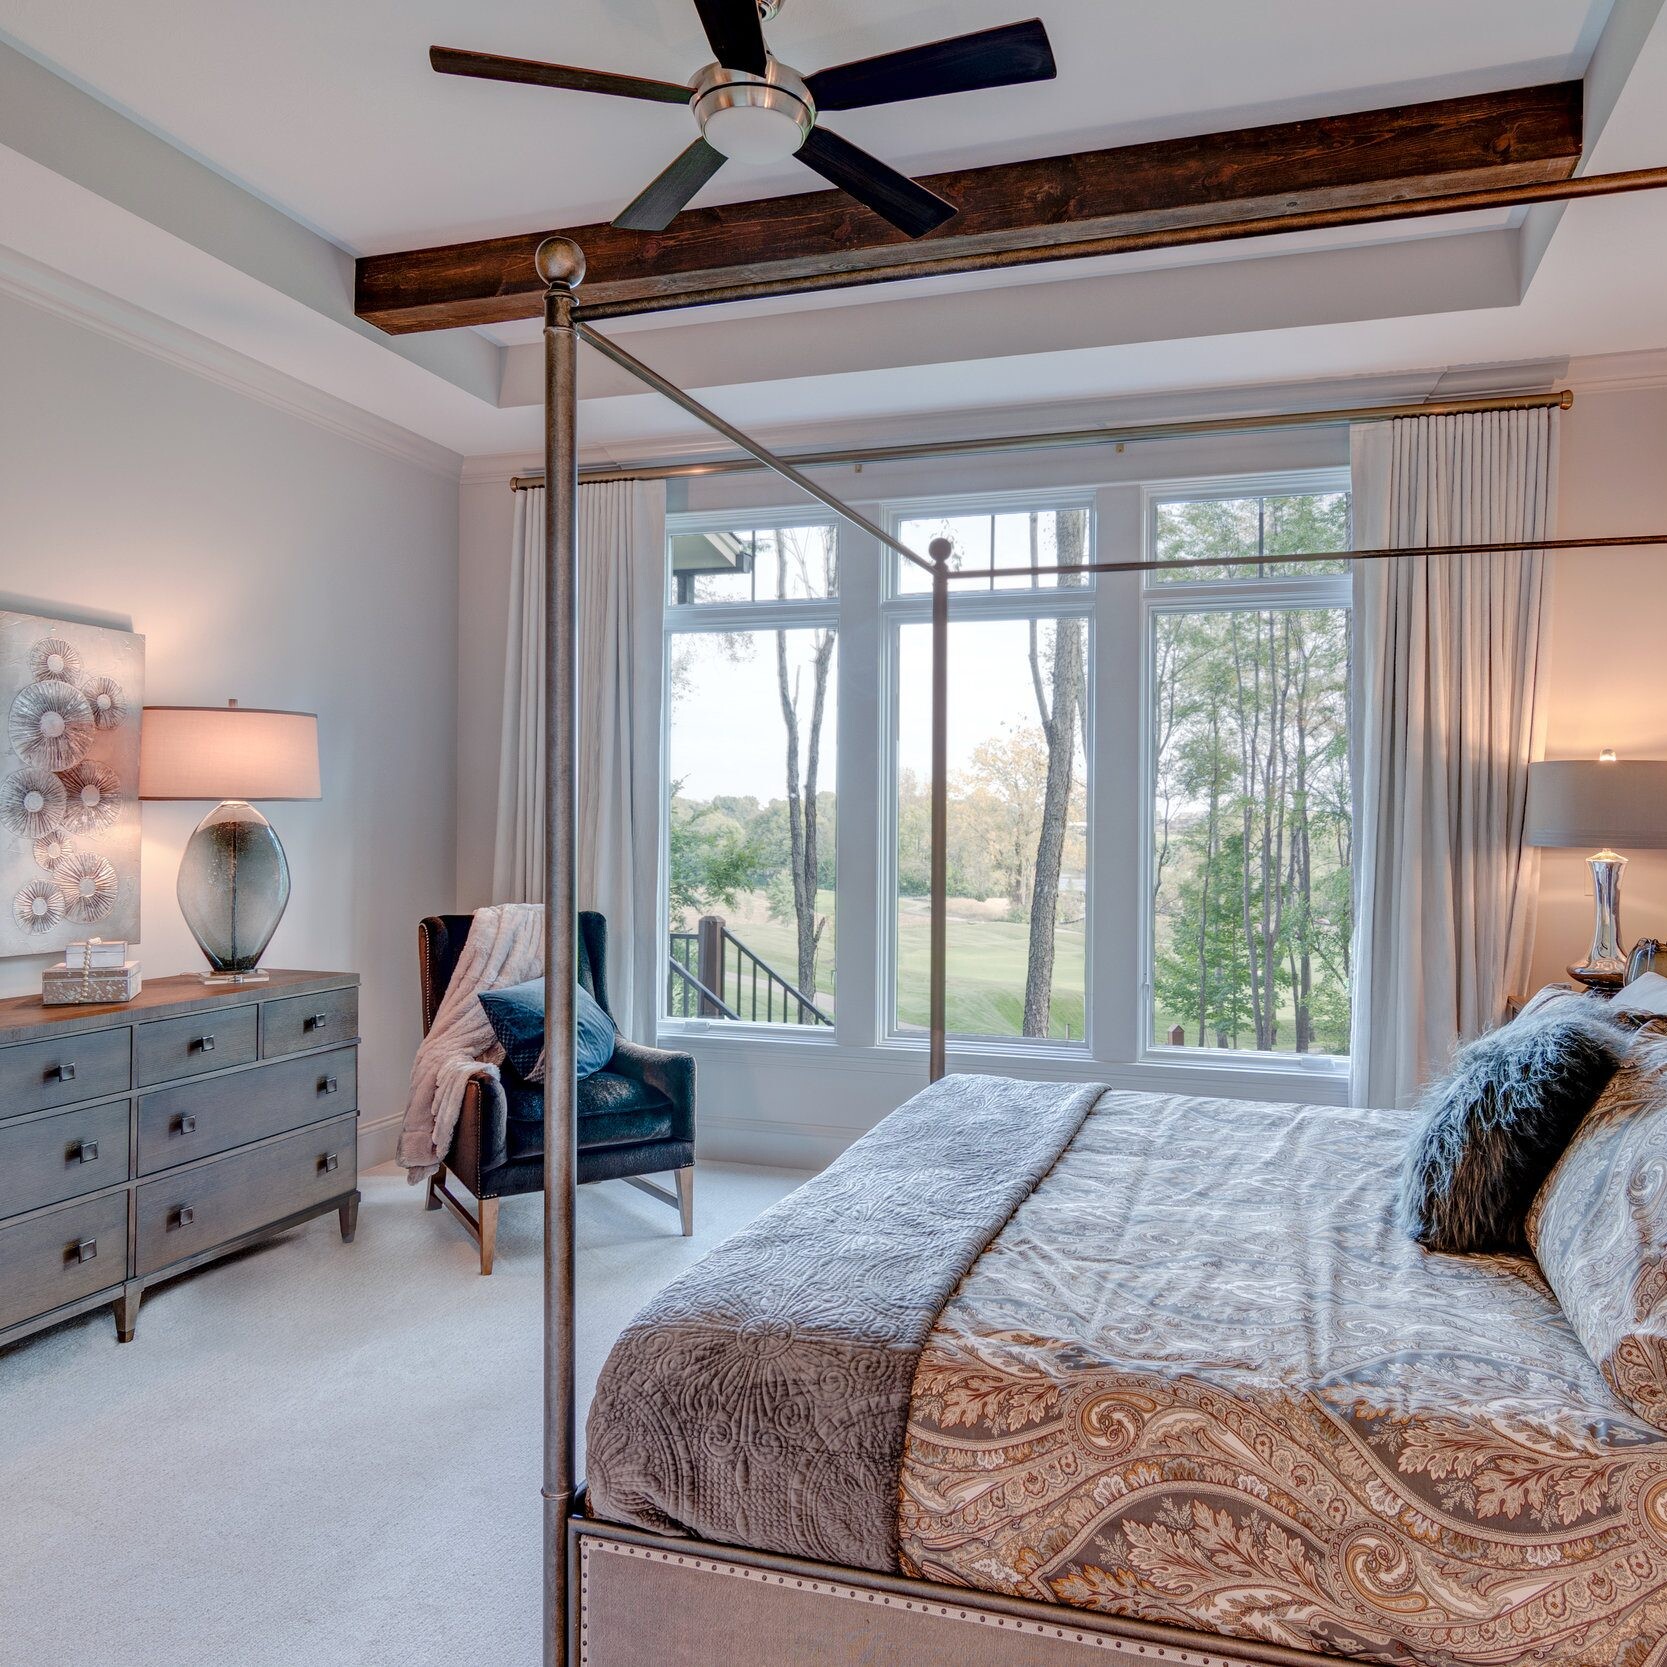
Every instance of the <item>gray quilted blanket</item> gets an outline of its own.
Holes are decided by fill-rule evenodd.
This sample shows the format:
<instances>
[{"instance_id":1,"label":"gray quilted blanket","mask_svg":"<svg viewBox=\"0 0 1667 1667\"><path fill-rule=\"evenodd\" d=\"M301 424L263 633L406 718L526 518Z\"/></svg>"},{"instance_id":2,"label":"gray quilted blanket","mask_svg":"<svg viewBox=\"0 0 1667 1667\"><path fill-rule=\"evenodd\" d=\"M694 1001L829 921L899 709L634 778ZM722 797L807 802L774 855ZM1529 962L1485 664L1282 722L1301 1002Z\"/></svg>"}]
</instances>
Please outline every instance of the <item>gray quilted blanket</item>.
<instances>
[{"instance_id":1,"label":"gray quilted blanket","mask_svg":"<svg viewBox=\"0 0 1667 1667\"><path fill-rule=\"evenodd\" d=\"M963 1276L1071 1140L1104 1088L957 1075L939 1082L900 1107L827 1169L712 1253L648 1305L617 1342L602 1372L587 1426L590 1511L603 1519L852 1566L893 1572L898 1566L898 1484L914 1368L935 1320Z\"/></svg>"}]
</instances>

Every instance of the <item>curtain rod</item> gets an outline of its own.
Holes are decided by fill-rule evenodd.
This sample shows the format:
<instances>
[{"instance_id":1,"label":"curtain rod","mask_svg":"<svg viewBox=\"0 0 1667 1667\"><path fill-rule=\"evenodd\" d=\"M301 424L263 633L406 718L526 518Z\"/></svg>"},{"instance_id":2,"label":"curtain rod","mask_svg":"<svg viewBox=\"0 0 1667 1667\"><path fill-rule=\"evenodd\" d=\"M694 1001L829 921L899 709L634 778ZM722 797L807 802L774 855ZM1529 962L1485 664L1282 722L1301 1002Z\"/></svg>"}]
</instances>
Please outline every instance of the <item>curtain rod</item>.
<instances>
[{"instance_id":1,"label":"curtain rod","mask_svg":"<svg viewBox=\"0 0 1667 1667\"><path fill-rule=\"evenodd\" d=\"M1070 429L1037 433L786 454L786 461L798 467L853 465L931 458L1126 443L1302 427L1335 426L1410 417L1552 407L1567 411L1575 404L1572 389L1553 393L1491 396L1465 400L1433 401L1135 425ZM582 467L580 481L594 483L698 477L757 471L766 466L748 457L655 465ZM543 472L511 476L512 491L543 485Z\"/></svg>"}]
</instances>

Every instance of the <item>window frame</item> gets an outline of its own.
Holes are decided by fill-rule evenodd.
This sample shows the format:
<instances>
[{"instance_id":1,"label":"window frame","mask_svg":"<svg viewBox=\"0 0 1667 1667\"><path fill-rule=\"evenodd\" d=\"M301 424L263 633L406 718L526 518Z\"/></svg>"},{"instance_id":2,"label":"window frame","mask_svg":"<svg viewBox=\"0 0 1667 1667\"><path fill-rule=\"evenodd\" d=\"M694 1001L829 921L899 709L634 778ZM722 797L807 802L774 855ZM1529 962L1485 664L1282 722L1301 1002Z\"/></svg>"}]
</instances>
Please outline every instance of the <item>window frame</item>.
<instances>
[{"instance_id":1,"label":"window frame","mask_svg":"<svg viewBox=\"0 0 1667 1667\"><path fill-rule=\"evenodd\" d=\"M1283 609L1341 609L1353 635L1353 563L1339 573L1164 581L1151 572L1140 574L1139 638L1140 644L1139 736L1141 800L1138 858L1137 1032L1133 1063L1154 1068L1284 1075L1296 1073L1346 1081L1351 1071L1350 1056L1158 1044L1154 1038L1156 924L1151 902L1155 860L1158 759L1153 714L1156 664L1156 622L1162 615ZM1347 467L1144 482L1140 490L1144 559L1156 559L1158 506L1165 502L1257 496L1294 496L1323 492L1352 493L1350 473ZM1354 544L1353 505L1351 498L1349 540ZM1351 756L1357 736L1350 732Z\"/></svg>"},{"instance_id":2,"label":"window frame","mask_svg":"<svg viewBox=\"0 0 1667 1667\"><path fill-rule=\"evenodd\" d=\"M782 1040L823 1047L837 1046L839 1007L836 994L835 1027L679 1016L666 1012L669 972L664 964L670 917L671 666L675 639L680 636L715 635L801 629L832 629L835 634L834 665L836 697L832 729L835 740L835 954L841 938L839 918L844 889L841 879L839 802L843 755L840 709L845 681L845 640L842 617L846 555L845 528L831 512L794 506L779 509L686 512L667 514L662 558L663 600L660 675L661 707L655 909L657 957L654 973L656 1034L662 1036L721 1034L758 1041ZM679 603L673 600L669 563L671 540L676 536L745 528L753 532L770 525L830 528L841 581L834 597Z\"/></svg>"},{"instance_id":3,"label":"window frame","mask_svg":"<svg viewBox=\"0 0 1667 1667\"><path fill-rule=\"evenodd\" d=\"M925 1049L928 1039L924 1030L902 1028L898 1016L898 877L901 632L905 626L931 624L931 592L904 592L898 584L903 558L890 551L879 608L882 701L878 884L876 890L877 962L875 1032L882 1046ZM1085 919L1091 919L1096 895L1095 735L1097 727L1096 631L1099 575L1088 574L1079 588L1036 584L998 589L964 580L949 585L950 621L1046 621L1070 616L1084 621L1084 712L1085 801L1088 807L1084 893ZM946 493L891 500L884 505L886 531L901 539L904 522L928 517L1081 510L1087 517L1086 562L1098 560L1097 492L1092 488L1041 488L983 493ZM1095 1052L1093 955L1084 947L1084 1034L1073 1040L950 1031L948 1044L992 1056L1093 1059Z\"/></svg>"}]
</instances>

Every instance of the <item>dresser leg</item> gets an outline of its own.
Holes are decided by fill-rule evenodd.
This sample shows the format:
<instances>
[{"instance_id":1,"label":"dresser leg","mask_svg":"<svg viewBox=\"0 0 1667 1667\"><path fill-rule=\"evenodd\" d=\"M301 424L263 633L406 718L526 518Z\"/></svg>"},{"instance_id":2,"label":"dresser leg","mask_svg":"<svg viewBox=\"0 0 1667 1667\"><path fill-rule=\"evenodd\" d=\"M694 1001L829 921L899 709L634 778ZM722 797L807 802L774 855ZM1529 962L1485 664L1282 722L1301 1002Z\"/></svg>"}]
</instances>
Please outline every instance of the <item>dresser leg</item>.
<instances>
[{"instance_id":1,"label":"dresser leg","mask_svg":"<svg viewBox=\"0 0 1667 1667\"><path fill-rule=\"evenodd\" d=\"M131 1284L124 1288L122 1295L116 1300L115 1309L116 1330L118 1343L131 1342L135 1334L137 1317L142 1295L142 1286Z\"/></svg>"},{"instance_id":2,"label":"dresser leg","mask_svg":"<svg viewBox=\"0 0 1667 1667\"><path fill-rule=\"evenodd\" d=\"M499 1199L479 1199L479 1225L480 1271L483 1276L492 1274L493 1268L499 1209Z\"/></svg>"},{"instance_id":3,"label":"dresser leg","mask_svg":"<svg viewBox=\"0 0 1667 1667\"><path fill-rule=\"evenodd\" d=\"M338 1207L338 1214L341 1237L344 1243L352 1243L355 1237L360 1197L360 1193L356 1191Z\"/></svg>"}]
</instances>

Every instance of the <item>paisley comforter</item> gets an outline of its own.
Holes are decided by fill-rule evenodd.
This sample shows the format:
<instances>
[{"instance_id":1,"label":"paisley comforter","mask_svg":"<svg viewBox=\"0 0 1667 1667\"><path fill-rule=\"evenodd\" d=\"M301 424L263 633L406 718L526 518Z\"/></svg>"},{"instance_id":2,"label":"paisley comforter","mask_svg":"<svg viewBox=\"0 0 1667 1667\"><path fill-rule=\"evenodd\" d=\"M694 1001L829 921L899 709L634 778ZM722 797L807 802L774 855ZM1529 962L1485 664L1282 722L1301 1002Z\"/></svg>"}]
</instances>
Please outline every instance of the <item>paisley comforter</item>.
<instances>
[{"instance_id":1,"label":"paisley comforter","mask_svg":"<svg viewBox=\"0 0 1667 1667\"><path fill-rule=\"evenodd\" d=\"M628 1327L605 1367L589 1420L589 1508L604 1518L741 1545L1404 1667L1667 1667L1667 1438L1610 1393L1529 1258L1431 1256L1400 1235L1391 1218L1405 1114L1195 1099L955 1076L908 1102L825 1171L666 1290Z\"/></svg>"},{"instance_id":2,"label":"paisley comforter","mask_svg":"<svg viewBox=\"0 0 1667 1667\"><path fill-rule=\"evenodd\" d=\"M1581 1347L1530 1259L1430 1256L1393 1227L1392 1198L1406 1120L1400 1114L1108 1093L941 1310L914 1374L900 1489L902 1566L935 1580L1370 1660L1447 1667L1660 1667L1667 1662L1667 1437L1617 1401Z\"/></svg>"}]
</instances>

